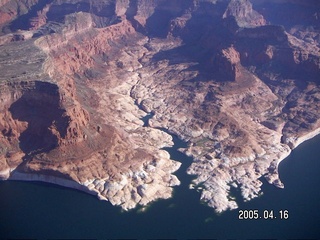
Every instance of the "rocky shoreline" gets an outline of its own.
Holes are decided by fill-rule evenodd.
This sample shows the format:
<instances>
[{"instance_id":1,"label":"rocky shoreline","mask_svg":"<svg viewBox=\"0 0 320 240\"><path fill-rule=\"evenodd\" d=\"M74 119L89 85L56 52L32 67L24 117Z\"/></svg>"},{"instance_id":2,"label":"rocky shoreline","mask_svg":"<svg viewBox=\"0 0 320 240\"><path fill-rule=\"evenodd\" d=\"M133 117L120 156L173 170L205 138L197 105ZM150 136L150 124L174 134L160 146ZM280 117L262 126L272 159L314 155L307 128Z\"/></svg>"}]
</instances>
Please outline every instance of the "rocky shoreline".
<instances>
[{"instance_id":1,"label":"rocky shoreline","mask_svg":"<svg viewBox=\"0 0 320 240\"><path fill-rule=\"evenodd\" d=\"M168 173L177 171L181 164L177 163L171 166L163 159L143 171L135 172L130 172L125 175L121 175L123 179L119 182L113 181L112 182L107 179L92 179L81 183L74 180L69 180L64 178L46 174L41 174L41 171L34 173L19 172L18 170L8 171L11 174L1 176L1 180L26 181L36 181L50 183L65 187L82 191L96 196L101 200L108 201L115 206L121 206L122 209L127 210L137 207L137 205L145 206L158 199L169 199L172 195L173 187L179 185L180 181L173 175L168 175ZM131 195L135 193L135 197ZM157 168L164 168L162 170Z\"/></svg>"},{"instance_id":2,"label":"rocky shoreline","mask_svg":"<svg viewBox=\"0 0 320 240\"><path fill-rule=\"evenodd\" d=\"M12 173L16 178L45 180L78 187L125 209L130 209L159 199L172 197L173 188L181 183L174 174L181 165L162 149L173 145L171 133L177 136L187 144L181 151L194 159L186 173L196 176L190 186L201 192L201 200L218 212L236 208L237 204L229 193L231 188L239 188L245 201L249 201L261 194L261 177L278 187L283 187L278 174L278 164L300 143L320 133L320 67L318 20L312 5L307 5L291 19L281 19L268 4L263 1L253 4L248 0L212 1L130 0L92 1L78 5L78 1L70 0L67 12L61 1L52 0L45 6L37 0L23 0L20 6L9 0L0 5L0 161L0 177L7 180ZM273 1L281 11L301 2L288 0L289 6ZM63 178L73 180L76 184L64 182Z\"/></svg>"},{"instance_id":3,"label":"rocky shoreline","mask_svg":"<svg viewBox=\"0 0 320 240\"><path fill-rule=\"evenodd\" d=\"M93 191L91 191L85 186L72 180L69 180L54 176L46 175L38 173L24 173L16 171L14 171L7 180L13 181L42 182L49 183L57 185L68 188L70 188L82 191L88 193L92 195L97 195L97 193Z\"/></svg>"},{"instance_id":4,"label":"rocky shoreline","mask_svg":"<svg viewBox=\"0 0 320 240\"><path fill-rule=\"evenodd\" d=\"M320 134L320 128L319 128L315 129L315 130L308 133L302 136L295 138L293 138L294 140L292 144L293 145L293 149L292 150L297 147L302 143L306 141L315 137Z\"/></svg>"},{"instance_id":5,"label":"rocky shoreline","mask_svg":"<svg viewBox=\"0 0 320 240\"><path fill-rule=\"evenodd\" d=\"M16 170L12 170L8 169L8 171L4 171L1 175L1 180L22 181L32 181L49 183L57 185L82 191L92 195L97 196L100 200L109 201L113 205L120 205L124 210L128 210L137 207L135 202L130 203L130 199L125 200L127 201L125 205L119 203L117 199L103 197L103 191L99 191L97 186L100 185L100 186L106 184L99 181L87 181L83 183L76 182L76 181L50 175L46 175L39 173L26 173L20 172ZM320 134L320 127L312 132L300 137L295 141L299 143L294 146L296 148L302 143L311 139L316 136ZM154 201L158 199L163 199L170 198L172 194L168 193L169 194L158 195L154 198L151 193L149 199L138 203L145 206ZM248 194L254 197L257 197L261 195L260 188L260 184L257 185L258 189L252 189L252 192L248 192L241 195L245 199L250 200L253 198L247 198ZM219 203L215 203L214 207L218 213L227 210L217 208L221 203L224 198L223 196L228 197L229 192L227 191L219 196ZM230 210L238 208L237 203L227 198L226 197L225 208L229 208ZM289 156L291 152L289 152L280 157L277 162L277 169L281 161L282 161ZM273 183L276 187L283 188L285 187L281 182L275 183L270 181L271 185ZM204 190L191 184L189 189L195 189ZM179 185L179 181L176 179L178 181L171 186ZM6 176L10 176L7 179ZM227 189L230 190L229 186ZM259 193L255 195L254 193Z\"/></svg>"}]
</instances>

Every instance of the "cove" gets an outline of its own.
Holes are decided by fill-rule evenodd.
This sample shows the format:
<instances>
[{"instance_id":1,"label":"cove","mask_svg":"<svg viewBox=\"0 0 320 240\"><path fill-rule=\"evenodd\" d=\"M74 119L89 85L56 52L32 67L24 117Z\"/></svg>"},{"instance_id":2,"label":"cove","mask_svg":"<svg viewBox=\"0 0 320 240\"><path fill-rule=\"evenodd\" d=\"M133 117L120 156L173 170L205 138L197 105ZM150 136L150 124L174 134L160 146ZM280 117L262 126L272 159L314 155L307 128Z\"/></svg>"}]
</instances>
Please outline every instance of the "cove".
<instances>
[{"instance_id":1,"label":"cove","mask_svg":"<svg viewBox=\"0 0 320 240\"><path fill-rule=\"evenodd\" d=\"M234 195L239 205L239 209L228 211L220 215L215 214L213 210L199 201L200 195L197 191L187 189L193 177L184 173L192 160L176 150L185 145L182 141L174 137L175 147L168 149L173 159L184 162L176 174L181 181L181 185L175 188L174 195L171 199L158 201L149 205L145 211L140 208L125 212L105 201L100 201L95 197L82 192L45 183L6 181L0 182L0 239L7 239L103 239L193 239L318 239L320 235L320 193L318 189L320 182L320 135L300 145L290 156L281 162L279 168L280 178L285 185L285 189L278 189L264 182L262 188L264 195L249 202L243 202L239 196L239 192L235 191ZM288 210L289 218L285 220L276 219L238 220L239 210Z\"/></svg>"}]
</instances>

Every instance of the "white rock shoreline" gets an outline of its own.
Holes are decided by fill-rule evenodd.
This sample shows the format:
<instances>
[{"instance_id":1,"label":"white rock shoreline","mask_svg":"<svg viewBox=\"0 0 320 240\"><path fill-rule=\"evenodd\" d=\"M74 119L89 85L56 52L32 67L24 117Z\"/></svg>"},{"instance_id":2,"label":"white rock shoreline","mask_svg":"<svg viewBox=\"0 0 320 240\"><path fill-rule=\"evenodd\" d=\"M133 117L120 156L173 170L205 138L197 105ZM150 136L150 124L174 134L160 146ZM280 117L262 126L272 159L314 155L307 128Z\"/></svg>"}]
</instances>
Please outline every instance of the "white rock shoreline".
<instances>
[{"instance_id":1,"label":"white rock shoreline","mask_svg":"<svg viewBox=\"0 0 320 240\"><path fill-rule=\"evenodd\" d=\"M114 181L110 181L106 179L91 179L81 183L73 180L70 180L55 176L40 173L29 173L19 172L18 170L8 168L0 173L0 180L24 181L41 182L49 183L86 192L97 197L98 199L107 201L116 206L120 206L123 210L127 210L135 208L139 205L145 206L154 201L161 199L167 199L172 197L173 189L174 186L178 186L180 182L176 176L172 174L180 168L181 163L169 159L170 155L163 151L163 156L166 158L159 159L156 164L147 166L145 171L129 172L122 173L122 179L120 182Z\"/></svg>"},{"instance_id":2,"label":"white rock shoreline","mask_svg":"<svg viewBox=\"0 0 320 240\"><path fill-rule=\"evenodd\" d=\"M315 137L320 134L320 127L306 134L295 139L294 140L292 143L293 145L293 149L297 147L302 143L306 141Z\"/></svg>"},{"instance_id":3,"label":"white rock shoreline","mask_svg":"<svg viewBox=\"0 0 320 240\"><path fill-rule=\"evenodd\" d=\"M297 138L291 143L293 147L292 147L291 151L287 154L287 153L282 156L279 159L277 163L277 169L279 165L285 158L287 158L291 153L291 152L301 144L304 142L309 140L315 137L320 134L320 128L316 128L315 130Z\"/></svg>"},{"instance_id":4,"label":"white rock shoreline","mask_svg":"<svg viewBox=\"0 0 320 240\"><path fill-rule=\"evenodd\" d=\"M36 173L22 173L17 171L13 171L10 176L7 180L18 181L38 182L42 182L49 183L61 186L78 190L88 193L92 195L97 195L96 191L92 191L85 186L75 181L70 180L61 178L60 177L52 176Z\"/></svg>"},{"instance_id":5,"label":"white rock shoreline","mask_svg":"<svg viewBox=\"0 0 320 240\"><path fill-rule=\"evenodd\" d=\"M12 170L8 169L7 171L2 171L0 174L4 180L19 181L43 182L57 185L82 191L92 195L97 196L100 200L104 200L108 201L105 197L101 197L101 193L100 193L95 189L91 190L85 183L83 184L78 183L78 182L54 176L46 175L38 173L23 173L16 170ZM302 136L297 138L294 143L294 147L290 152L286 152L281 156L277 162L277 169L280 163L280 162L284 160L290 154L293 149L297 147L302 143L320 134L320 128L318 128L313 131ZM112 200L109 200L113 205L119 205L114 203ZM237 206L233 206L232 210L238 207ZM278 185L274 184L276 187L282 187ZM7 178L3 176L10 176Z\"/></svg>"}]
</instances>

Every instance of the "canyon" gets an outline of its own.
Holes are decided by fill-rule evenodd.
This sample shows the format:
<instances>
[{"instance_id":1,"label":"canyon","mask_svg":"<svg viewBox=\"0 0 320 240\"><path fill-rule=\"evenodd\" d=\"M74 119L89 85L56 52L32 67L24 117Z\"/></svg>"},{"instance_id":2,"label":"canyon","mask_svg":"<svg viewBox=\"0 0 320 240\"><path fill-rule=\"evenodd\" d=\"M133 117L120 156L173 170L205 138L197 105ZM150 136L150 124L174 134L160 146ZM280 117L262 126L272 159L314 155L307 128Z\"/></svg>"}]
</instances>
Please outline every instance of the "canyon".
<instances>
[{"instance_id":1,"label":"canyon","mask_svg":"<svg viewBox=\"0 0 320 240\"><path fill-rule=\"evenodd\" d=\"M320 6L317 1L279 0L266 1L258 0L131 0L46 0L4 0L0 4L0 180L45 181L85 191L126 210L160 199L169 199L180 182L174 174L183 163L173 160L164 148L173 146L172 134L185 142L187 146L178 150L194 159L187 172L195 177L189 188L201 191L201 200L217 212L238 208L231 194L232 187L240 189L243 199L247 201L261 195L262 177L277 187L285 187L278 176L278 163L302 142L320 133L320 24Z\"/></svg>"}]
</instances>

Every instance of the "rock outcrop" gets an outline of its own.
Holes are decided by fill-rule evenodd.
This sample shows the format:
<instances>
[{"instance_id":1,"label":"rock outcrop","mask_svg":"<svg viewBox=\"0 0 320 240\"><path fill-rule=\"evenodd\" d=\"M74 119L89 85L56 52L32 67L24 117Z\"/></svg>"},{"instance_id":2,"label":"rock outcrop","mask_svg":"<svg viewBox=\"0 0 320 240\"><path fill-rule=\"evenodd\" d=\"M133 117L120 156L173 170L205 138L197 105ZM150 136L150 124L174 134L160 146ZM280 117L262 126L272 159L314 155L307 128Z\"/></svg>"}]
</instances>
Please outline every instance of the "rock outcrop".
<instances>
[{"instance_id":1,"label":"rock outcrop","mask_svg":"<svg viewBox=\"0 0 320 240\"><path fill-rule=\"evenodd\" d=\"M170 198L174 187L180 184L174 173L182 164L175 161L162 148L174 145L168 132L187 142L187 147L180 150L194 159L187 172L196 176L190 187L201 190L201 199L218 212L236 208L237 204L230 196L231 187L240 188L243 198L249 200L261 194L261 177L278 187L283 187L278 175L277 165L301 142L318 134L320 129L319 112L320 103L319 23L311 21L298 27L291 24L289 18L281 27L270 6L263 1L251 2L244 0L218 1L201 0L197 1L162 0L156 1L131 1L125 0L103 1L78 0L58 1L1 1L0 12L7 14L1 19L2 33L0 40L0 178L5 179L18 179L47 181L84 190L125 209L147 204L159 198ZM302 16L318 14L312 4L305 6ZM149 114L148 122L142 121Z\"/></svg>"},{"instance_id":2,"label":"rock outcrop","mask_svg":"<svg viewBox=\"0 0 320 240\"><path fill-rule=\"evenodd\" d=\"M254 10L253 10L251 2L248 0L231 0L224 14L223 13L223 18L230 18L230 17L234 18L240 28L241 27L248 28L266 25L266 21L263 16Z\"/></svg>"}]
</instances>

